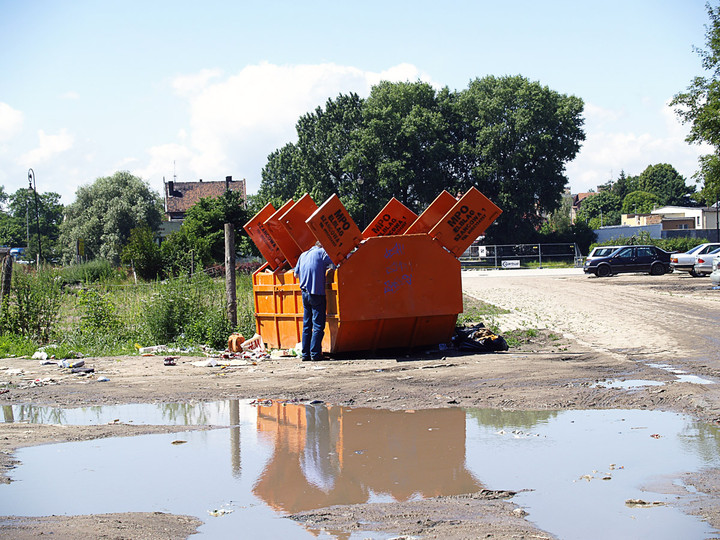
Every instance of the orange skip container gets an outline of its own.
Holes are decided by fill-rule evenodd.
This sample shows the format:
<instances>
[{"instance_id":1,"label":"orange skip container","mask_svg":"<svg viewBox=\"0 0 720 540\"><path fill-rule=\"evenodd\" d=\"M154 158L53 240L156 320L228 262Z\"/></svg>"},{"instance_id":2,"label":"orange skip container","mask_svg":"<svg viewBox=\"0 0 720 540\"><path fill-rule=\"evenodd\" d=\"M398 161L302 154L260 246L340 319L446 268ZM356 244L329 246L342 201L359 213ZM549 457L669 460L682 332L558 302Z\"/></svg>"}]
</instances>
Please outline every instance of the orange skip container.
<instances>
[{"instance_id":1,"label":"orange skip container","mask_svg":"<svg viewBox=\"0 0 720 540\"><path fill-rule=\"evenodd\" d=\"M391 224L412 217L420 226L405 223L397 227L387 226L389 231L409 231L404 234L379 235L377 227L361 233L337 197L333 196L317 209L304 195L302 204L286 205L285 216L271 216L268 210L252 219L246 229L252 240L265 248L278 223L288 222L287 216L292 218L293 226L284 231L300 245L306 245L307 230L299 226L298 214L304 212L306 227L327 251L336 266L326 277L327 315L323 351L329 353L432 345L451 341L458 315L463 310L460 264L458 257L502 212L474 187L463 196L458 200L444 192L438 199L443 203L429 206L427 211L417 217L394 198L371 223ZM301 290L288 261L280 262L274 250L270 260L252 275L257 331L270 348L293 348L301 341L303 312ZM273 220L272 226L264 226L263 218ZM438 220L438 206L445 211ZM423 231L417 234L408 234L415 230Z\"/></svg>"}]
</instances>

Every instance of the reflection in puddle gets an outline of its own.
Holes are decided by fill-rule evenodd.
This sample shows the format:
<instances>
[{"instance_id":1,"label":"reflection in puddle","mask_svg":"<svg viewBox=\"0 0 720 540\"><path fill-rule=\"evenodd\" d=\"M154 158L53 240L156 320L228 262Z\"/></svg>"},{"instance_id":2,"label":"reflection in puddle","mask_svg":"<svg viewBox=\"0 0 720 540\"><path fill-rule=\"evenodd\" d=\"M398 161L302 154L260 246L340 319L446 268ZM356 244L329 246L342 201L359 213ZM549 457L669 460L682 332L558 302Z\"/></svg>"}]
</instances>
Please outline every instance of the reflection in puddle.
<instances>
[{"instance_id":1,"label":"reflection in puddle","mask_svg":"<svg viewBox=\"0 0 720 540\"><path fill-rule=\"evenodd\" d=\"M518 494L513 500L529 512L528 519L561 538L651 538L704 537L712 532L708 525L669 506L637 508L624 505L629 498L672 503L674 497L640 491L654 478L719 466L717 429L676 414L647 411L513 411L448 409L396 411L268 402L261 405L234 401L213 403L140 405L66 410L28 406L4 406L4 421L89 424L123 421L132 423L231 426L208 431L138 436L31 447L16 452L22 464L11 472L12 484L0 486L0 507L5 515L93 514L114 512L157 511L194 515L205 521L199 532L209 537L250 536L255 538L316 537L319 531L307 532L297 523L281 517L290 513L340 504L402 501L488 489L533 490ZM384 538L393 536L359 532L335 538Z\"/></svg>"}]
</instances>

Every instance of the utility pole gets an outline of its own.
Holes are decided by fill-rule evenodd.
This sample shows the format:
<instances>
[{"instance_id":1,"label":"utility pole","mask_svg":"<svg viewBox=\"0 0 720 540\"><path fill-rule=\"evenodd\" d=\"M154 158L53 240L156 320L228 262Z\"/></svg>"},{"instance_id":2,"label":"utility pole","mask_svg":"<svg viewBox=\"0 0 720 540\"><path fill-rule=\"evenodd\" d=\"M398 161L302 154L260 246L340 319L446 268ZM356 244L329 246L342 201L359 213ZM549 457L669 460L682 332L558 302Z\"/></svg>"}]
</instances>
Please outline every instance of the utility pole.
<instances>
[{"instance_id":1,"label":"utility pole","mask_svg":"<svg viewBox=\"0 0 720 540\"><path fill-rule=\"evenodd\" d=\"M38 244L37 267L42 259L41 240L39 218L39 207L35 176L34 172L32 168L29 168L28 175L29 187L34 193L35 206L36 214L36 228Z\"/></svg>"},{"instance_id":2,"label":"utility pole","mask_svg":"<svg viewBox=\"0 0 720 540\"><path fill-rule=\"evenodd\" d=\"M225 245L225 266L226 288L226 306L228 319L234 331L237 326L237 310L235 269L235 232L233 223L224 223Z\"/></svg>"}]
</instances>

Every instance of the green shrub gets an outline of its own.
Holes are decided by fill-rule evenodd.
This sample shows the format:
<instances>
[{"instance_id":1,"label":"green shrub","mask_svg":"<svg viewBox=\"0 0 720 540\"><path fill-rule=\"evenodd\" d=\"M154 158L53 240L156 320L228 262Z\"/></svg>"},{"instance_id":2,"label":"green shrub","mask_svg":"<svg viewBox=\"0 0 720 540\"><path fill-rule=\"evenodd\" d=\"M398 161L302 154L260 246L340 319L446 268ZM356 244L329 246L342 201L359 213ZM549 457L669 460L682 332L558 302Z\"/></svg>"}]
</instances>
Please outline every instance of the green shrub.
<instances>
[{"instance_id":1,"label":"green shrub","mask_svg":"<svg viewBox=\"0 0 720 540\"><path fill-rule=\"evenodd\" d=\"M121 279L124 277L116 270L110 262L104 259L95 259L90 261L78 264L73 264L62 268L60 275L63 283L68 284L106 282Z\"/></svg>"},{"instance_id":2,"label":"green shrub","mask_svg":"<svg viewBox=\"0 0 720 540\"><path fill-rule=\"evenodd\" d=\"M13 273L10 295L5 300L0 317L0 333L20 335L45 344L50 338L54 327L58 319L62 295L62 283L56 272L49 268L42 267L38 270L20 267L16 267Z\"/></svg>"},{"instance_id":3,"label":"green shrub","mask_svg":"<svg viewBox=\"0 0 720 540\"><path fill-rule=\"evenodd\" d=\"M37 349L37 345L29 338L15 334L5 334L0 336L0 357L17 356L31 356Z\"/></svg>"},{"instance_id":4,"label":"green shrub","mask_svg":"<svg viewBox=\"0 0 720 540\"><path fill-rule=\"evenodd\" d=\"M81 310L79 331L83 333L102 332L116 332L123 326L117 313L117 309L107 296L102 294L94 289L83 289L78 292L78 306Z\"/></svg>"}]
</instances>

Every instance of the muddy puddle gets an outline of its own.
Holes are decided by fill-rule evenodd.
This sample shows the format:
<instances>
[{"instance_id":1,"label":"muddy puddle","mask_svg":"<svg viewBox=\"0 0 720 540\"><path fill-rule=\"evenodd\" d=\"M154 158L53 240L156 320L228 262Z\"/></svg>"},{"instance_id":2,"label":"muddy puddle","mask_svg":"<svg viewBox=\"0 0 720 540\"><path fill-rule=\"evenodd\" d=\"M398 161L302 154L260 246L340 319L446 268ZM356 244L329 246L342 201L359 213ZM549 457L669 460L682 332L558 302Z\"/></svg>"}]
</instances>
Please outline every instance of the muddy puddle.
<instances>
[{"instance_id":1,"label":"muddy puddle","mask_svg":"<svg viewBox=\"0 0 720 540\"><path fill-rule=\"evenodd\" d=\"M0 486L0 507L4 515L64 515L158 511L196 516L205 522L198 532L205 537L302 538L387 538L393 535L364 532L345 535L307 530L284 515L333 505L400 501L473 492L483 488L522 491L513 499L537 526L563 539L710 537L714 531L705 523L668 505L693 488L680 485L673 479L681 473L720 466L719 430L675 413L629 410L551 412L447 409L408 411L392 411L297 403L226 401L213 403L110 406L70 409L29 406L3 406L4 422L71 424L125 423L163 425L213 425L218 429L56 444L20 449L16 455L23 463L10 472L11 484ZM646 490L647 486L672 485L671 496ZM657 504L637 506L631 499Z\"/></svg>"}]
</instances>

